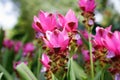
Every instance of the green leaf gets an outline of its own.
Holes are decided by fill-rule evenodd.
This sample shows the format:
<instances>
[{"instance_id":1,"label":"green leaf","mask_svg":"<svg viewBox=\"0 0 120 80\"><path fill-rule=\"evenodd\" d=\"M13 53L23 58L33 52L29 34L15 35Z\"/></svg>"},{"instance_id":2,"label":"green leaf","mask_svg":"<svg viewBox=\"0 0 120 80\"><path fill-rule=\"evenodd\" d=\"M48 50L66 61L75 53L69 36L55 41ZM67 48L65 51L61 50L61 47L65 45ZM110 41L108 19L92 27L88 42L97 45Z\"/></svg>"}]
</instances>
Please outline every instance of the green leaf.
<instances>
[{"instance_id":1,"label":"green leaf","mask_svg":"<svg viewBox=\"0 0 120 80\"><path fill-rule=\"evenodd\" d=\"M2 76L3 76L3 72L1 72L0 75L0 80L1 80Z\"/></svg>"},{"instance_id":2,"label":"green leaf","mask_svg":"<svg viewBox=\"0 0 120 80\"><path fill-rule=\"evenodd\" d=\"M8 74L7 70L4 69L2 65L0 65L0 71L3 72L7 80L13 80L13 79L9 73Z\"/></svg>"},{"instance_id":3,"label":"green leaf","mask_svg":"<svg viewBox=\"0 0 120 80\"><path fill-rule=\"evenodd\" d=\"M74 72L76 78L81 79L83 80L84 78L84 80L87 79L87 76L83 69L74 61L71 59L72 68Z\"/></svg>"},{"instance_id":4,"label":"green leaf","mask_svg":"<svg viewBox=\"0 0 120 80\"><path fill-rule=\"evenodd\" d=\"M52 74L52 80L59 80L54 76L56 75Z\"/></svg>"},{"instance_id":5,"label":"green leaf","mask_svg":"<svg viewBox=\"0 0 120 80\"><path fill-rule=\"evenodd\" d=\"M98 72L97 73L95 77L95 80L100 80L102 74L102 70Z\"/></svg>"},{"instance_id":6,"label":"green leaf","mask_svg":"<svg viewBox=\"0 0 120 80\"><path fill-rule=\"evenodd\" d=\"M70 80L76 80L74 72L72 66L72 59L73 58L69 59L68 66L68 70L67 79Z\"/></svg>"},{"instance_id":7,"label":"green leaf","mask_svg":"<svg viewBox=\"0 0 120 80\"><path fill-rule=\"evenodd\" d=\"M36 78L27 66L23 63L22 63L18 65L17 65L16 69L21 77L24 79L22 80L38 80Z\"/></svg>"}]
</instances>

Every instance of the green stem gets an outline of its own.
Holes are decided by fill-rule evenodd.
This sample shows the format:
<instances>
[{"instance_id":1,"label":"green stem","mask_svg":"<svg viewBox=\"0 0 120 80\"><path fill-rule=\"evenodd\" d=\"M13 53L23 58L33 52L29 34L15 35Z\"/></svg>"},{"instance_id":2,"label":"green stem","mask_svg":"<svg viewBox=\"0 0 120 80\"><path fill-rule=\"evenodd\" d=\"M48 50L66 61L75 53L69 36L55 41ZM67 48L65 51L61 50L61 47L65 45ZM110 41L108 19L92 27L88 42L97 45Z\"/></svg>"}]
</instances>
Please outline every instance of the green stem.
<instances>
[{"instance_id":1,"label":"green stem","mask_svg":"<svg viewBox=\"0 0 120 80\"><path fill-rule=\"evenodd\" d=\"M40 61L39 61L41 54L41 47L38 52L38 57L37 62L38 60L37 65L37 77L39 80L40 70Z\"/></svg>"},{"instance_id":2,"label":"green stem","mask_svg":"<svg viewBox=\"0 0 120 80\"><path fill-rule=\"evenodd\" d=\"M92 49L91 36L91 32L89 32L89 45L90 57L90 64L91 72L91 76L92 80L94 80L94 69L93 58Z\"/></svg>"}]
</instances>

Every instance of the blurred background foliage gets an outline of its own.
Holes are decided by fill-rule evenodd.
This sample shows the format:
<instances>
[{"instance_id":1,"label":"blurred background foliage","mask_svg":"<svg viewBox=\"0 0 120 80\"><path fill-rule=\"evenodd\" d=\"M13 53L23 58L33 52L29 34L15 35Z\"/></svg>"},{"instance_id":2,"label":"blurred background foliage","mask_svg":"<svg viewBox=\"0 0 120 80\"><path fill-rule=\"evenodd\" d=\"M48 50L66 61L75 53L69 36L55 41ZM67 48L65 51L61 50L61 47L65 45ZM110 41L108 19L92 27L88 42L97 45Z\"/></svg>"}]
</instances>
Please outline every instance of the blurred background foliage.
<instances>
[{"instance_id":1,"label":"blurred background foliage","mask_svg":"<svg viewBox=\"0 0 120 80\"><path fill-rule=\"evenodd\" d=\"M15 4L15 5L19 7L20 11L20 15L18 19L18 23L15 26L15 27L9 32L13 34L9 35L12 37L10 38L17 40L15 39L22 40L24 42L32 41L35 37L34 32L32 28L32 24L33 18L34 15L38 15L38 12L41 10L51 12L53 12L65 14L70 8L74 10L80 22L82 22L82 17L80 15L80 10L78 6L78 0L12 0ZM110 25L113 25L113 30L120 30L120 23L119 25L120 19L120 14L116 11L112 8L114 8L112 4L109 3L109 0L96 0L97 4L97 10L96 8L95 14L99 13L99 14L103 15L100 17L102 17L102 21L98 22L96 22L95 26L99 25L103 27L106 27Z\"/></svg>"}]
</instances>

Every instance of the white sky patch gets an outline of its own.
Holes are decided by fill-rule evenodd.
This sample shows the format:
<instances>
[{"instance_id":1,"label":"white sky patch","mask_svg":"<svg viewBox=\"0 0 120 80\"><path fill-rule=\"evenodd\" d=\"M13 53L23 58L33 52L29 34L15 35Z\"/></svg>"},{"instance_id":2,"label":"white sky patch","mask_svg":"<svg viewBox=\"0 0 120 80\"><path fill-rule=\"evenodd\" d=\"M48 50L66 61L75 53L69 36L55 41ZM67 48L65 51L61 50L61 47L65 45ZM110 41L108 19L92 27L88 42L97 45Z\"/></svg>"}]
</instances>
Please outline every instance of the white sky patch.
<instances>
[{"instance_id":1,"label":"white sky patch","mask_svg":"<svg viewBox=\"0 0 120 80\"><path fill-rule=\"evenodd\" d=\"M103 15L101 13L97 12L95 14L95 22L99 23L102 22L103 18Z\"/></svg>"},{"instance_id":2,"label":"white sky patch","mask_svg":"<svg viewBox=\"0 0 120 80\"><path fill-rule=\"evenodd\" d=\"M120 0L109 0L110 3L113 4L114 9L120 14Z\"/></svg>"},{"instance_id":3,"label":"white sky patch","mask_svg":"<svg viewBox=\"0 0 120 80\"><path fill-rule=\"evenodd\" d=\"M15 11L14 7L16 6L9 0L5 1L7 2L2 3L2 1L0 1L0 28L1 26L4 30L7 29L12 29L15 25L17 23L18 13L19 10Z\"/></svg>"}]
</instances>

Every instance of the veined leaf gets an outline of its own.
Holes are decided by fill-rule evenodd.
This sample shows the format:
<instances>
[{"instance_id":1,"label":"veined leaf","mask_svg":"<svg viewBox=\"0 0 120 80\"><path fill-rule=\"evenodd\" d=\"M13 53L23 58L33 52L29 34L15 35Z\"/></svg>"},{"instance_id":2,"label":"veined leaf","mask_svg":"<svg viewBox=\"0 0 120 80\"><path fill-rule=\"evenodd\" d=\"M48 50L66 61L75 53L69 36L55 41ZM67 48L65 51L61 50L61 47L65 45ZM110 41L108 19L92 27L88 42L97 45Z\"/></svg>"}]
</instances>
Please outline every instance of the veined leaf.
<instances>
[{"instance_id":1,"label":"veined leaf","mask_svg":"<svg viewBox=\"0 0 120 80\"><path fill-rule=\"evenodd\" d=\"M22 80L38 80L36 78L27 66L23 63L22 63L18 65L17 65L16 69L21 77L24 79Z\"/></svg>"},{"instance_id":2,"label":"veined leaf","mask_svg":"<svg viewBox=\"0 0 120 80\"><path fill-rule=\"evenodd\" d=\"M1 64L0 67L0 71L3 72L7 80L13 80L13 79L9 73L8 73L6 69L5 70Z\"/></svg>"},{"instance_id":3,"label":"veined leaf","mask_svg":"<svg viewBox=\"0 0 120 80\"><path fill-rule=\"evenodd\" d=\"M76 78L77 77L79 79L85 80L86 78L87 80L87 76L83 69L74 61L71 59L72 68L74 72Z\"/></svg>"},{"instance_id":4,"label":"veined leaf","mask_svg":"<svg viewBox=\"0 0 120 80\"><path fill-rule=\"evenodd\" d=\"M71 58L68 63L68 68L67 79L70 80L76 80L74 72L72 66L72 58Z\"/></svg>"}]
</instances>

